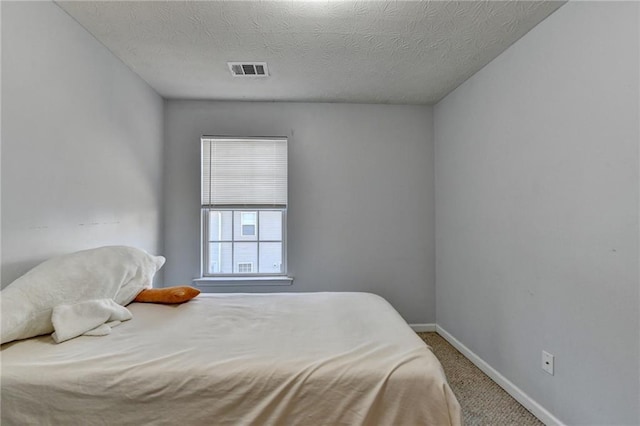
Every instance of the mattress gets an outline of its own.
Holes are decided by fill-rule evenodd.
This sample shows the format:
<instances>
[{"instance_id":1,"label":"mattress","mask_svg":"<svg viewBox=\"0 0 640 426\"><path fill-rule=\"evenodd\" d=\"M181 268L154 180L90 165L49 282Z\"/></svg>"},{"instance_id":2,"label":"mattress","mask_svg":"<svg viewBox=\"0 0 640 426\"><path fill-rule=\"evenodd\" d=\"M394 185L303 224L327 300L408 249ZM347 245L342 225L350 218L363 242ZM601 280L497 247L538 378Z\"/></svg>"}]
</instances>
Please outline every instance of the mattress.
<instances>
[{"instance_id":1,"label":"mattress","mask_svg":"<svg viewBox=\"0 0 640 426\"><path fill-rule=\"evenodd\" d=\"M441 365L431 351L384 298L368 293L281 293L277 294L204 294L183 305L129 304L133 319L113 329L110 335L103 337L83 336L57 345L49 335L3 345L1 351L1 418L3 426L37 424L200 425L460 425L460 406L448 385Z\"/></svg>"}]
</instances>

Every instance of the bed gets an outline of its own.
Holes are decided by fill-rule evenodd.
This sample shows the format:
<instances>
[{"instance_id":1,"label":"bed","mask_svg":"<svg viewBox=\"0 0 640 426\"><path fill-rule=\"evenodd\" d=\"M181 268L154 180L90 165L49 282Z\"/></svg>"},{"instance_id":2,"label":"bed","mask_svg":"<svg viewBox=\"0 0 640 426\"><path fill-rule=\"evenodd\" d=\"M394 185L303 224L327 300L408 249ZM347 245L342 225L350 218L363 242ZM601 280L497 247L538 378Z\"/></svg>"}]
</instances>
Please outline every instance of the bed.
<instances>
[{"instance_id":1,"label":"bed","mask_svg":"<svg viewBox=\"0 0 640 426\"><path fill-rule=\"evenodd\" d=\"M376 295L365 293L280 293L276 294L203 294L187 303L174 306L134 303L127 305L134 317L104 337L82 336L57 345L49 335L4 344L1 349L2 425L50 424L55 425L92 424L219 425L459 425L461 420L459 404L448 385L439 361L387 301Z\"/></svg>"}]
</instances>

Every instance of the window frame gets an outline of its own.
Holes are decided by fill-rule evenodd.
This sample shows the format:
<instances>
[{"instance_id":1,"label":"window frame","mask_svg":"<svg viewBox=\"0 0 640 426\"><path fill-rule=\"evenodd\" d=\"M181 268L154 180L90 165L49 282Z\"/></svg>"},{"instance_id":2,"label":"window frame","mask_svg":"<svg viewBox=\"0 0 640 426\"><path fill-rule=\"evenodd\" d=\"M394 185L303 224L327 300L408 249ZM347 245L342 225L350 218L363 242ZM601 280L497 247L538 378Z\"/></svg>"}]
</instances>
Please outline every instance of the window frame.
<instances>
[{"instance_id":1,"label":"window frame","mask_svg":"<svg viewBox=\"0 0 640 426\"><path fill-rule=\"evenodd\" d=\"M201 203L200 256L200 277L193 279L195 285L202 288L222 286L247 286L262 285L271 286L292 285L294 279L290 274L288 268L287 254L288 250L287 243L287 213L288 203L286 194L283 203L277 202L274 198L273 203L266 199L264 203L251 203L247 200L239 199L237 203L214 203L211 197L211 185L206 195L208 202L205 202L204 172L205 140L210 143L217 139L226 142L234 140L264 142L280 142L284 141L286 148L284 160L287 165L288 147L289 136L252 136L248 137L236 136L203 134L200 138L201 192L202 199ZM223 273L209 274L209 255L208 210L231 211L243 210L256 212L255 235L246 237L254 237L259 249L259 215L259 210L266 210L277 211L281 213L282 223L280 239L276 242L281 243L281 264L279 273L268 272L262 273L243 274L235 272L232 264L230 273ZM259 270L259 250L257 251L257 267L254 269ZM236 236L232 234L232 245ZM235 226L232 221L232 228L235 233ZM285 181L286 189L289 181ZM264 240L268 242L277 240ZM289 173L285 169L285 175Z\"/></svg>"}]
</instances>

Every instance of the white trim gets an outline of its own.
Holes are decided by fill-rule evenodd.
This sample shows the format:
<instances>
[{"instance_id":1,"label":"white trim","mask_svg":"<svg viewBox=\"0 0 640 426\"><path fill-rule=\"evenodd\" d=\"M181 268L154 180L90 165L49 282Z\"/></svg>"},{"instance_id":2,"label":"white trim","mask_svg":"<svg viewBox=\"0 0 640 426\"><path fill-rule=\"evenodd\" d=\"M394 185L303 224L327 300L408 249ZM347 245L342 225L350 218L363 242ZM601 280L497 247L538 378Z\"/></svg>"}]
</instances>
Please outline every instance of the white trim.
<instances>
[{"instance_id":1,"label":"white trim","mask_svg":"<svg viewBox=\"0 0 640 426\"><path fill-rule=\"evenodd\" d=\"M204 277L192 279L196 287L205 289L209 287L232 286L265 286L269 285L274 286L289 285L293 285L293 277L281 275L260 275L246 276L239 275L241 276Z\"/></svg>"},{"instance_id":2,"label":"white trim","mask_svg":"<svg viewBox=\"0 0 640 426\"><path fill-rule=\"evenodd\" d=\"M528 410L547 426L565 426L562 422L500 373L467 347L440 326L436 324L436 332L440 335L459 351L475 365Z\"/></svg>"},{"instance_id":3,"label":"white trim","mask_svg":"<svg viewBox=\"0 0 640 426\"><path fill-rule=\"evenodd\" d=\"M434 323L424 323L420 324L409 324L410 327L416 332L435 332L436 330L436 324Z\"/></svg>"}]
</instances>

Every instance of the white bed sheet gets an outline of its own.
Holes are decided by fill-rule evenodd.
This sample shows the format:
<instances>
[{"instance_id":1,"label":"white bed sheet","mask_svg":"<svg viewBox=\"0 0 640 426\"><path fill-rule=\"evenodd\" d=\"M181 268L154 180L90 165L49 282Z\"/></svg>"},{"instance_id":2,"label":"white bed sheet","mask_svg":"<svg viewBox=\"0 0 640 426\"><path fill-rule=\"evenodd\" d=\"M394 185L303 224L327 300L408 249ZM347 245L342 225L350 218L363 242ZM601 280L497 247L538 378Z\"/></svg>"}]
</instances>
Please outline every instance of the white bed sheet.
<instances>
[{"instance_id":1,"label":"white bed sheet","mask_svg":"<svg viewBox=\"0 0 640 426\"><path fill-rule=\"evenodd\" d=\"M185 304L174 306L132 303L129 307L134 317L105 337L84 336L56 345L49 335L3 345L1 351L2 425L72 425L76 424L153 425L448 425L460 425L460 406L448 385L439 361L384 298L365 293L280 293L276 294L204 294Z\"/></svg>"}]
</instances>

